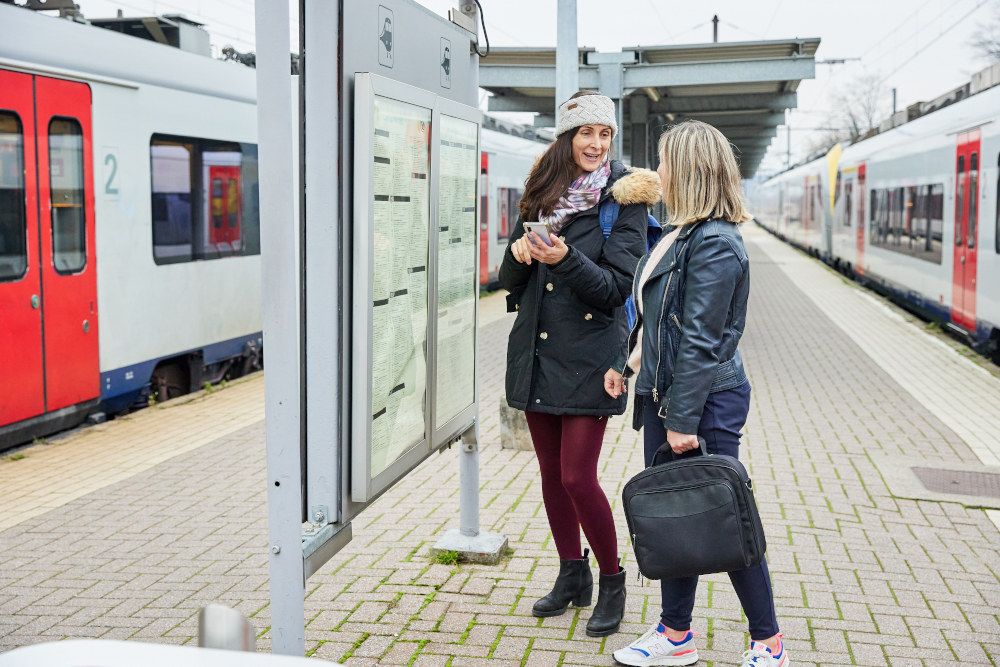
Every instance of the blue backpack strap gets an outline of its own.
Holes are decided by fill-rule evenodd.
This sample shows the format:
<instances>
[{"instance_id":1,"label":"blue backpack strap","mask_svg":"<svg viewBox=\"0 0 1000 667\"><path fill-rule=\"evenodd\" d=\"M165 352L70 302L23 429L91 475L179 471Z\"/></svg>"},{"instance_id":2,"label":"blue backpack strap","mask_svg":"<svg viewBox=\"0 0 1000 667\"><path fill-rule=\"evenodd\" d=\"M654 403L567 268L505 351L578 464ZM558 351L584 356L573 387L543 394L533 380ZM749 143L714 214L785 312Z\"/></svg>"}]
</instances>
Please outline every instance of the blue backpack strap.
<instances>
[{"instance_id":1,"label":"blue backpack strap","mask_svg":"<svg viewBox=\"0 0 1000 667\"><path fill-rule=\"evenodd\" d=\"M620 211L620 204L612 198L608 198L599 208L599 218L604 238L607 239L610 235L613 226L616 221ZM637 314L635 304L631 294L624 305L626 313L628 326L630 330L633 326L637 318ZM649 220L653 220L651 216Z\"/></svg>"},{"instance_id":2,"label":"blue backpack strap","mask_svg":"<svg viewBox=\"0 0 1000 667\"><path fill-rule=\"evenodd\" d=\"M647 252L654 247L662 235L663 230L661 225L652 214L647 214Z\"/></svg>"},{"instance_id":3,"label":"blue backpack strap","mask_svg":"<svg viewBox=\"0 0 1000 667\"><path fill-rule=\"evenodd\" d=\"M599 218L604 238L608 238L620 212L620 204L612 198L608 198L599 208ZM652 214L647 213L647 252L653 248L662 234L662 227Z\"/></svg>"},{"instance_id":4,"label":"blue backpack strap","mask_svg":"<svg viewBox=\"0 0 1000 667\"><path fill-rule=\"evenodd\" d=\"M604 238L607 239L611 232L613 226L617 219L620 209L620 204L612 198L608 198L599 208L599 218Z\"/></svg>"}]
</instances>

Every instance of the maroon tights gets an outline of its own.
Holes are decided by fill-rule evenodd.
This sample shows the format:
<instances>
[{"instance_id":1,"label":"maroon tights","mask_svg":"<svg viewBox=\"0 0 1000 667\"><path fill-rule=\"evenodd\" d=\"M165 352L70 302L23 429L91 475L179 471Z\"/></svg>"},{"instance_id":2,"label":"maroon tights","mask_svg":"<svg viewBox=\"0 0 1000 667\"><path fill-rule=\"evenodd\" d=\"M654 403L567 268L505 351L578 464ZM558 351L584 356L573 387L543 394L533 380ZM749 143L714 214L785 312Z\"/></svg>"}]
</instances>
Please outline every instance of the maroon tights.
<instances>
[{"instance_id":1,"label":"maroon tights","mask_svg":"<svg viewBox=\"0 0 1000 667\"><path fill-rule=\"evenodd\" d=\"M528 411L526 417L541 471L543 498L551 530L561 560L582 559L580 532L581 527L597 559L602 574L611 575L618 573L617 541L613 515L607 498L597 479L597 466L607 418L583 415L556 415Z\"/></svg>"}]
</instances>

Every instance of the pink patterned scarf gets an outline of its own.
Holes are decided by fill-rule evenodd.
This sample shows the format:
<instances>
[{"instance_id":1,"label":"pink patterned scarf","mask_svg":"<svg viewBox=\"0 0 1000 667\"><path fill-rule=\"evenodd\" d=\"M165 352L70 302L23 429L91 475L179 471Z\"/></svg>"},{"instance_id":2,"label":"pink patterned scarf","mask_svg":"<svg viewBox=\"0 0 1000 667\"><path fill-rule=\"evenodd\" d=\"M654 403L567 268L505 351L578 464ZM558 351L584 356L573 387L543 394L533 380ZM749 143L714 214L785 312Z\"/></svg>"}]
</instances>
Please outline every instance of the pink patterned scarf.
<instances>
[{"instance_id":1,"label":"pink patterned scarf","mask_svg":"<svg viewBox=\"0 0 1000 667\"><path fill-rule=\"evenodd\" d=\"M578 212L591 208L597 204L611 173L610 161L606 160L600 166L592 172L585 172L570 185L565 195L560 198L555 209L551 215L545 216L539 215L539 221L548 224L552 233L558 234L571 216Z\"/></svg>"}]
</instances>

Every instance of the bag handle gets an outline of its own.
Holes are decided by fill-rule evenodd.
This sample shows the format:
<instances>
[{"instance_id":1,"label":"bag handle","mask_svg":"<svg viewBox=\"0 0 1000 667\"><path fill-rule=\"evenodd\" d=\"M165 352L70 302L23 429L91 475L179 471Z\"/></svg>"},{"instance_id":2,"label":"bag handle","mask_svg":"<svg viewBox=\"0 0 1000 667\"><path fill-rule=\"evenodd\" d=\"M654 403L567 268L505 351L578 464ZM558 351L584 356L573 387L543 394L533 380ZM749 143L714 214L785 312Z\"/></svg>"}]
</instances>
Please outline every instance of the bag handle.
<instances>
[{"instance_id":1,"label":"bag handle","mask_svg":"<svg viewBox=\"0 0 1000 667\"><path fill-rule=\"evenodd\" d=\"M672 452L669 442L665 441L657 450L654 454L650 468L659 464L658 459L661 455L665 456ZM711 456L707 451L707 445L705 440L702 436L697 436L702 456Z\"/></svg>"}]
</instances>

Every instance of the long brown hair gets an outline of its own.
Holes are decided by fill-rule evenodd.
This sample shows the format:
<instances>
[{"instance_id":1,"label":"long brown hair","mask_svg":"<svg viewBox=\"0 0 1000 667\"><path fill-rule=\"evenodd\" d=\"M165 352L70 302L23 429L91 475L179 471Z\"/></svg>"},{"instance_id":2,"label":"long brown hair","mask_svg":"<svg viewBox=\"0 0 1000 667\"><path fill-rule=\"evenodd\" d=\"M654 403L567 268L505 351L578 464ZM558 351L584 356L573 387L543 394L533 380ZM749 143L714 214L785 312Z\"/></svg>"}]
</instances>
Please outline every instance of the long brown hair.
<instances>
[{"instance_id":1,"label":"long brown hair","mask_svg":"<svg viewBox=\"0 0 1000 667\"><path fill-rule=\"evenodd\" d=\"M519 208L523 222L537 221L540 215L551 215L555 209L560 198L566 194L568 188L576 178L579 167L573 159L572 142L580 128L576 127L560 135L539 158L533 166L525 182L525 189L520 202ZM587 95L596 95L598 91L582 90L571 96L571 99Z\"/></svg>"}]
</instances>

